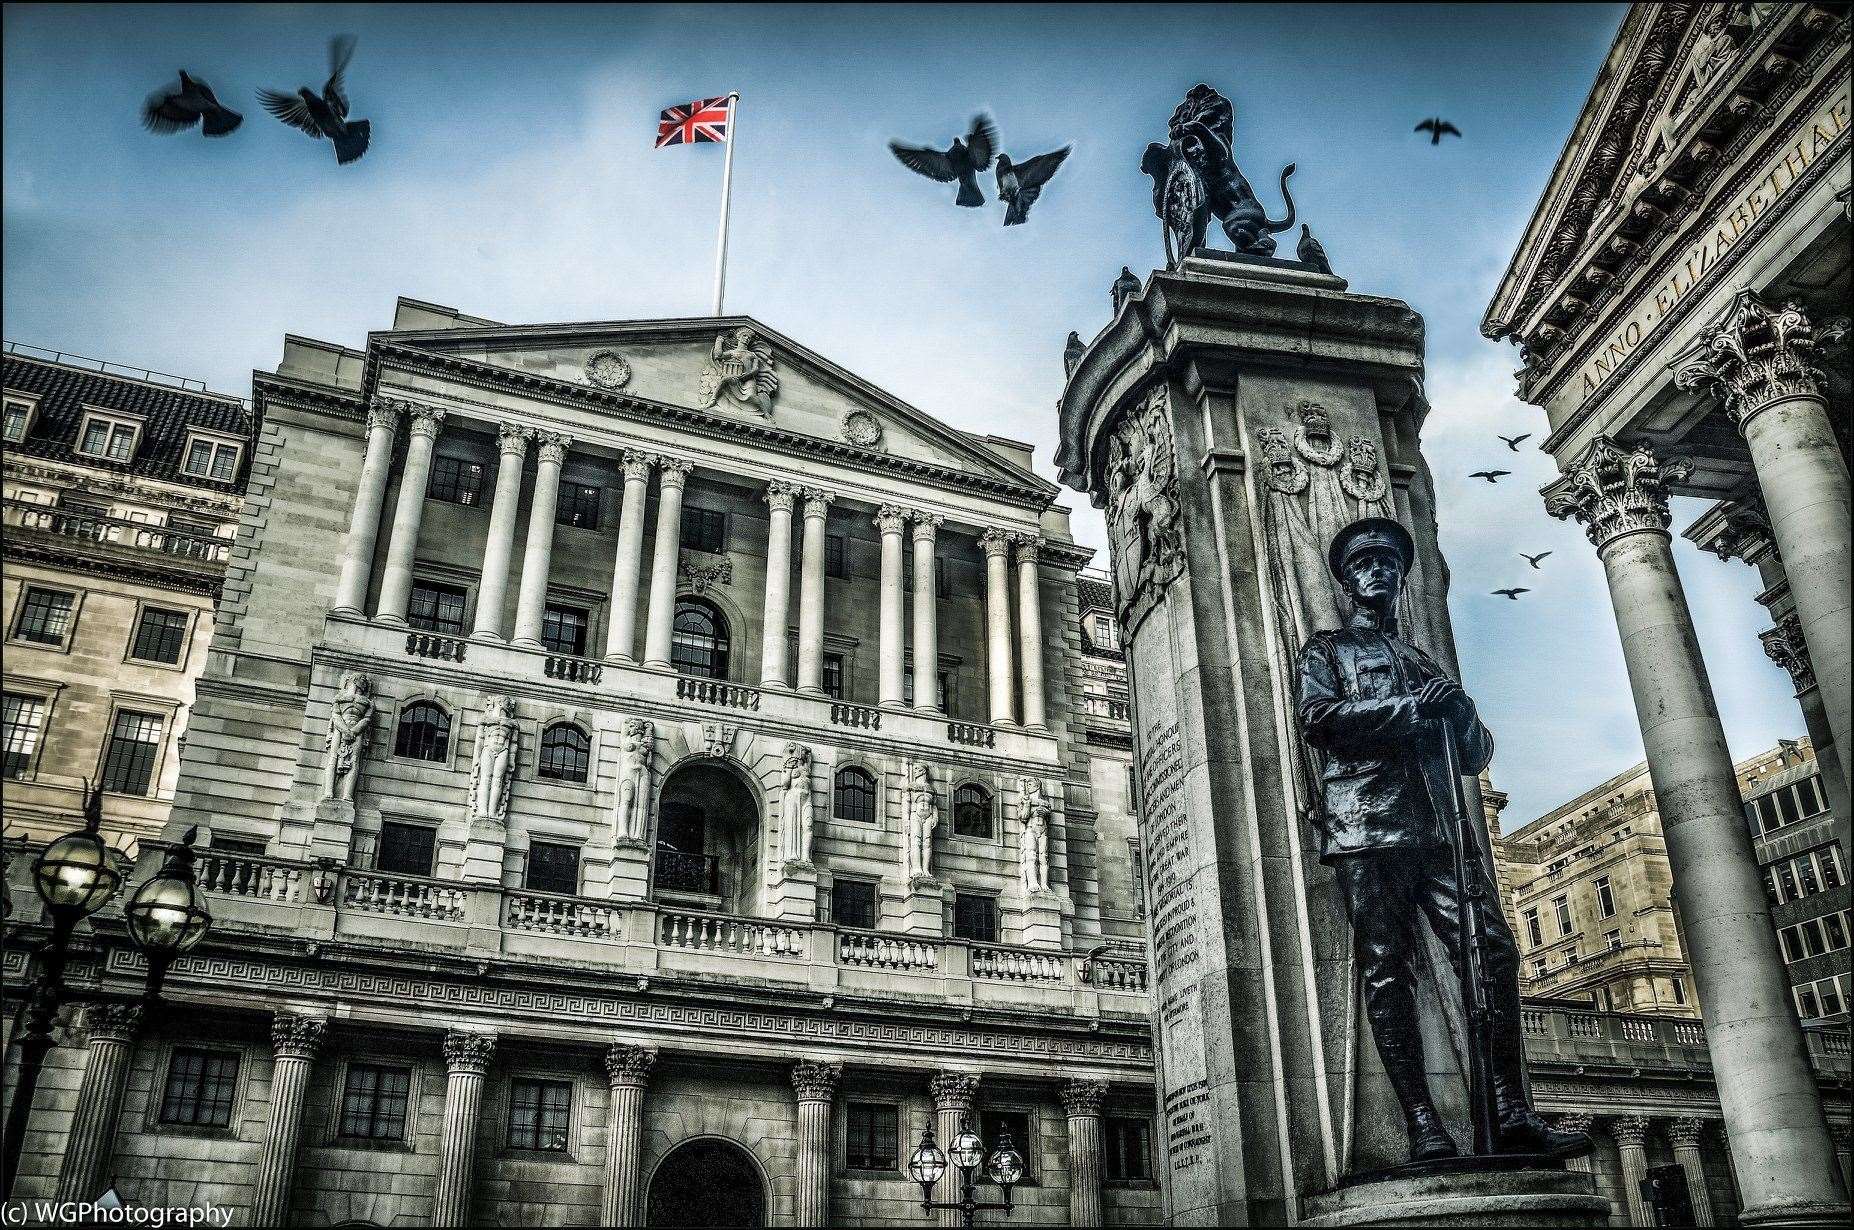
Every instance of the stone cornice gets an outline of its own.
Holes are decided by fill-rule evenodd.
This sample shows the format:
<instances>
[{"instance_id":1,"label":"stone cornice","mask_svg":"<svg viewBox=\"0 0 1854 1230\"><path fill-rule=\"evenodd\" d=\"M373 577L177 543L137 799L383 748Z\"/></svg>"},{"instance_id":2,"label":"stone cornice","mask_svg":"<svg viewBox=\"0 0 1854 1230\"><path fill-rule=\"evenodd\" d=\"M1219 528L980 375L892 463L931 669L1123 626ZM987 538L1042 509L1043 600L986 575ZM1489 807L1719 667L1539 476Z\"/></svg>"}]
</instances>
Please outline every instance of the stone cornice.
<instances>
[{"instance_id":1,"label":"stone cornice","mask_svg":"<svg viewBox=\"0 0 1854 1230\"><path fill-rule=\"evenodd\" d=\"M89 576L99 576L153 585L161 588L211 597L216 601L222 593L224 565L201 562L197 570L164 567L154 564L54 549L50 546L21 541L22 533L17 527L10 527L4 538L6 559L81 572ZM62 543L71 540L55 539Z\"/></svg>"}]
</instances>

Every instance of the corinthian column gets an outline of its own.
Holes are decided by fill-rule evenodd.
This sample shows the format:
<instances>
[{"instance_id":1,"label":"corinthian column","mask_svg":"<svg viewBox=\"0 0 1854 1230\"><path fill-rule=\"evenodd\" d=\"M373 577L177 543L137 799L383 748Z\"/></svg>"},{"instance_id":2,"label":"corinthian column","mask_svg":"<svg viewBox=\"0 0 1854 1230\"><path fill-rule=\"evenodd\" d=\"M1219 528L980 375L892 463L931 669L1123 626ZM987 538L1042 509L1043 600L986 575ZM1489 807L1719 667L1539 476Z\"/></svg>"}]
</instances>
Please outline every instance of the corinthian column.
<instances>
[{"instance_id":1,"label":"corinthian column","mask_svg":"<svg viewBox=\"0 0 1854 1230\"><path fill-rule=\"evenodd\" d=\"M879 606L879 703L886 707L904 705L904 619L905 615L903 534L908 514L903 508L884 504L873 519L881 539Z\"/></svg>"},{"instance_id":2,"label":"corinthian column","mask_svg":"<svg viewBox=\"0 0 1854 1230\"><path fill-rule=\"evenodd\" d=\"M650 602L646 632L645 665L665 669L671 666L672 633L678 582L677 571L680 555L680 528L684 488L693 464L686 460L662 457L658 462L660 469L658 511L652 561Z\"/></svg>"},{"instance_id":3,"label":"corinthian column","mask_svg":"<svg viewBox=\"0 0 1854 1230\"><path fill-rule=\"evenodd\" d=\"M656 1058L654 1048L614 1043L604 1054L609 1083L611 1106L604 1194L600 1225L610 1227L634 1227L643 1225L640 1176L643 1099Z\"/></svg>"},{"instance_id":4,"label":"corinthian column","mask_svg":"<svg viewBox=\"0 0 1854 1230\"><path fill-rule=\"evenodd\" d=\"M1029 535L1019 536L1016 543L1023 720L1025 727L1036 730L1046 729L1043 661L1043 638L1040 613L1040 589L1038 571L1039 538Z\"/></svg>"},{"instance_id":5,"label":"corinthian column","mask_svg":"<svg viewBox=\"0 0 1854 1230\"><path fill-rule=\"evenodd\" d=\"M1795 1014L1742 808L1738 785L1667 533L1667 483L1685 478L1684 466L1663 466L1645 446L1627 453L1607 438L1598 438L1545 494L1549 512L1581 521L1604 564L1687 941L1728 1137L1741 1179L1746 1223L1811 1224L1825 1216L1846 1218L1846 1194L1833 1169L1833 1156L1818 1090Z\"/></svg>"},{"instance_id":6,"label":"corinthian column","mask_svg":"<svg viewBox=\"0 0 1854 1230\"><path fill-rule=\"evenodd\" d=\"M990 720L993 725L1013 725L1011 626L1009 607L1008 561L1011 542L1009 534L996 530L987 530L979 539L987 561L986 579L987 659L989 688Z\"/></svg>"},{"instance_id":7,"label":"corinthian column","mask_svg":"<svg viewBox=\"0 0 1854 1230\"><path fill-rule=\"evenodd\" d=\"M1706 388L1717 394L1747 442L1775 543L1781 556L1846 783L1850 757L1854 757L1854 685L1849 674L1854 651L1850 635L1854 579L1850 545L1850 475L1829 418L1823 373L1815 367L1818 346L1847 331L1845 319L1817 331L1795 303L1774 308L1749 289L1741 291L1722 319L1674 367L1681 388Z\"/></svg>"},{"instance_id":8,"label":"corinthian column","mask_svg":"<svg viewBox=\"0 0 1854 1230\"><path fill-rule=\"evenodd\" d=\"M499 641L503 638L502 617L513 549L523 468L528 442L535 434L529 429L505 422L499 429L499 460L472 634L474 638Z\"/></svg>"},{"instance_id":9,"label":"corinthian column","mask_svg":"<svg viewBox=\"0 0 1854 1230\"><path fill-rule=\"evenodd\" d=\"M938 691L938 664L937 613L938 593L935 542L937 528L942 524L943 518L935 514L915 513L912 528L914 593L913 604L914 709L924 711L938 711L944 702Z\"/></svg>"},{"instance_id":10,"label":"corinthian column","mask_svg":"<svg viewBox=\"0 0 1854 1230\"><path fill-rule=\"evenodd\" d=\"M806 489L804 495L798 632L797 686L799 691L815 695L823 694L822 677L824 633L824 585L827 512L834 495L820 490Z\"/></svg>"},{"instance_id":11,"label":"corinthian column","mask_svg":"<svg viewBox=\"0 0 1854 1230\"><path fill-rule=\"evenodd\" d=\"M935 1106L935 1134L942 1151L946 1150L971 1117L980 1078L978 1074L941 1071L930 1077L929 1087ZM936 1188L935 1197L940 1200L957 1200L958 1176L950 1164L942 1180L949 1188ZM937 1223L945 1227L957 1227L962 1224L959 1211L944 1209L938 1212Z\"/></svg>"},{"instance_id":12,"label":"corinthian column","mask_svg":"<svg viewBox=\"0 0 1854 1230\"><path fill-rule=\"evenodd\" d=\"M551 555L555 529L560 473L570 438L562 434L537 432L537 472L532 496L513 637L513 644L527 648L540 648L551 565Z\"/></svg>"},{"instance_id":13,"label":"corinthian column","mask_svg":"<svg viewBox=\"0 0 1854 1230\"><path fill-rule=\"evenodd\" d=\"M1701 1144L1705 1124L1697 1118L1685 1117L1673 1121L1669 1126L1668 1134L1676 1162L1680 1165L1686 1181L1695 1227L1713 1227L1715 1223L1702 1159Z\"/></svg>"},{"instance_id":14,"label":"corinthian column","mask_svg":"<svg viewBox=\"0 0 1854 1230\"><path fill-rule=\"evenodd\" d=\"M634 660L636 619L640 586L645 512L650 469L659 459L648 453L633 450L625 453L622 461L623 491L611 596L611 617L608 630L607 659L629 663Z\"/></svg>"},{"instance_id":15,"label":"corinthian column","mask_svg":"<svg viewBox=\"0 0 1854 1230\"><path fill-rule=\"evenodd\" d=\"M1592 1133L1595 1120L1593 1115L1578 1113L1555 1116L1554 1125L1558 1130L1585 1135ZM1565 1165L1568 1170L1593 1173L1593 1155L1586 1154L1565 1160Z\"/></svg>"},{"instance_id":16,"label":"corinthian column","mask_svg":"<svg viewBox=\"0 0 1854 1230\"><path fill-rule=\"evenodd\" d=\"M788 675L788 628L790 620L790 589L792 558L792 512L799 489L795 484L774 480L768 486L765 497L769 507L769 526L763 623L761 686L782 689L792 687Z\"/></svg>"},{"instance_id":17,"label":"corinthian column","mask_svg":"<svg viewBox=\"0 0 1854 1230\"><path fill-rule=\"evenodd\" d=\"M408 402L405 406L411 417L409 442L397 500L382 581L377 618L389 624L404 624L413 580L413 569L435 442L446 413L441 408Z\"/></svg>"},{"instance_id":18,"label":"corinthian column","mask_svg":"<svg viewBox=\"0 0 1854 1230\"><path fill-rule=\"evenodd\" d=\"M432 1225L439 1227L461 1227L469 1224L472 1190L472 1176L482 1086L495 1041L493 1036L452 1030L447 1036L443 1047L448 1071L437 1183L433 1202Z\"/></svg>"},{"instance_id":19,"label":"corinthian column","mask_svg":"<svg viewBox=\"0 0 1854 1230\"><path fill-rule=\"evenodd\" d=\"M108 1181L127 1070L142 1017L140 1004L106 1002L90 1004L84 1010L84 1024L88 1034L86 1064L59 1174L56 1198L58 1202L87 1202L98 1196Z\"/></svg>"},{"instance_id":20,"label":"corinthian column","mask_svg":"<svg viewBox=\"0 0 1854 1230\"><path fill-rule=\"evenodd\" d=\"M805 1227L825 1227L830 1225L830 1119L834 1091L842 1070L840 1065L801 1060L794 1064L791 1075L798 1102L799 1133L797 1167L797 1225Z\"/></svg>"},{"instance_id":21,"label":"corinthian column","mask_svg":"<svg viewBox=\"0 0 1854 1230\"><path fill-rule=\"evenodd\" d=\"M399 412L396 403L377 399L367 414L367 441L332 611L346 614L360 614L364 610L389 474L396 425Z\"/></svg>"},{"instance_id":22,"label":"corinthian column","mask_svg":"<svg viewBox=\"0 0 1854 1230\"><path fill-rule=\"evenodd\" d=\"M272 1038L275 1056L272 1075L269 1121L256 1172L251 1224L263 1226L288 1225L291 1193L301 1131L304 1096L312 1065L327 1025L322 1018L279 1015L273 1019Z\"/></svg>"},{"instance_id":23,"label":"corinthian column","mask_svg":"<svg viewBox=\"0 0 1854 1230\"><path fill-rule=\"evenodd\" d=\"M1620 1178L1629 1225L1635 1227L1651 1227L1654 1222L1643 1201L1642 1183L1646 1176L1646 1139L1648 1120L1641 1116L1629 1116L1612 1120L1608 1126L1617 1146L1621 1174Z\"/></svg>"},{"instance_id":24,"label":"corinthian column","mask_svg":"<svg viewBox=\"0 0 1854 1230\"><path fill-rule=\"evenodd\" d=\"M1103 1161L1101 1127L1101 1104L1107 1088L1106 1083L1079 1079L1067 1082L1060 1091L1067 1118L1069 1150L1070 1196L1070 1226L1103 1226Z\"/></svg>"}]
</instances>

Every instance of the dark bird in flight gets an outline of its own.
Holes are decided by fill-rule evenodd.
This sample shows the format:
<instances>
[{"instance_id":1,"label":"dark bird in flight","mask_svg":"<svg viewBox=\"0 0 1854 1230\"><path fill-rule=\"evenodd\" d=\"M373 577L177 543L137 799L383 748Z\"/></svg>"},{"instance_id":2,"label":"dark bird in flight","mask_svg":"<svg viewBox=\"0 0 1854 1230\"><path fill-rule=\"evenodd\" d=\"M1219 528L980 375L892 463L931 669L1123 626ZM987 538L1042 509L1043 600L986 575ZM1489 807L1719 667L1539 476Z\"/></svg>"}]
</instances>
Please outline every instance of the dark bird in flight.
<instances>
[{"instance_id":1,"label":"dark bird in flight","mask_svg":"<svg viewBox=\"0 0 1854 1230\"><path fill-rule=\"evenodd\" d=\"M313 138L331 140L339 164L347 164L360 158L367 150L370 140L370 122L366 120L348 120L349 104L342 80L345 69L354 52L356 41L353 35L340 35L331 40L329 51L331 72L320 96L305 86L292 95L270 90L259 90L261 104L278 119Z\"/></svg>"},{"instance_id":2,"label":"dark bird in flight","mask_svg":"<svg viewBox=\"0 0 1854 1230\"><path fill-rule=\"evenodd\" d=\"M1501 470L1483 471L1472 472L1468 477L1475 478L1483 478L1491 484L1496 484L1499 478L1508 475L1509 471Z\"/></svg>"},{"instance_id":3,"label":"dark bird in flight","mask_svg":"<svg viewBox=\"0 0 1854 1230\"><path fill-rule=\"evenodd\" d=\"M1525 433L1515 437L1506 437L1502 435L1497 435L1509 448L1512 451L1517 452L1521 443L1530 438L1532 433Z\"/></svg>"},{"instance_id":4,"label":"dark bird in flight","mask_svg":"<svg viewBox=\"0 0 1854 1230\"><path fill-rule=\"evenodd\" d=\"M1121 307L1131 296L1139 291L1141 286L1140 280L1131 272L1130 267L1123 265L1122 271L1115 281L1112 288L1113 311L1117 314Z\"/></svg>"},{"instance_id":5,"label":"dark bird in flight","mask_svg":"<svg viewBox=\"0 0 1854 1230\"><path fill-rule=\"evenodd\" d=\"M1085 345L1080 338L1078 332L1072 330L1067 339L1064 352L1065 374L1072 374L1085 350Z\"/></svg>"},{"instance_id":6,"label":"dark bird in flight","mask_svg":"<svg viewBox=\"0 0 1854 1230\"><path fill-rule=\"evenodd\" d=\"M1529 588L1521 587L1492 590L1490 595L1503 596L1513 601L1517 601L1520 594L1530 592Z\"/></svg>"},{"instance_id":7,"label":"dark bird in flight","mask_svg":"<svg viewBox=\"0 0 1854 1230\"><path fill-rule=\"evenodd\" d=\"M1453 135L1459 138L1463 135L1453 124L1436 117L1426 119L1415 126L1414 131L1421 132L1428 131L1431 135L1431 145L1440 145L1443 135Z\"/></svg>"},{"instance_id":8,"label":"dark bird in flight","mask_svg":"<svg viewBox=\"0 0 1854 1230\"><path fill-rule=\"evenodd\" d=\"M1303 263L1322 273L1331 274L1332 270L1324 248L1317 239L1312 236L1308 226L1303 223L1301 236L1297 246L1297 257Z\"/></svg>"},{"instance_id":9,"label":"dark bird in flight","mask_svg":"<svg viewBox=\"0 0 1854 1230\"><path fill-rule=\"evenodd\" d=\"M215 137L230 134L242 123L242 114L220 105L208 83L179 70L179 89L165 87L150 94L143 108L143 124L152 132L170 134L184 131L199 122L204 136Z\"/></svg>"},{"instance_id":10,"label":"dark bird in flight","mask_svg":"<svg viewBox=\"0 0 1854 1230\"><path fill-rule=\"evenodd\" d=\"M1031 158L1020 164L1014 164L1007 154L998 153L995 171L998 197L1008 203L1003 225L1016 225L1026 221L1031 207L1039 197L1043 188L1053 176L1073 147L1066 146L1058 150Z\"/></svg>"},{"instance_id":11,"label":"dark bird in flight","mask_svg":"<svg viewBox=\"0 0 1854 1230\"><path fill-rule=\"evenodd\" d=\"M988 115L981 113L973 118L971 130L964 139L956 138L945 152L891 140L890 149L901 163L916 173L939 182L959 182L959 189L956 201L959 206L978 207L985 203L977 181L977 174L990 168L997 142L996 130Z\"/></svg>"},{"instance_id":12,"label":"dark bird in flight","mask_svg":"<svg viewBox=\"0 0 1854 1230\"><path fill-rule=\"evenodd\" d=\"M1540 567L1540 561L1554 552L1548 551L1534 555L1521 552L1522 558L1526 559L1532 568L1536 570Z\"/></svg>"}]
</instances>

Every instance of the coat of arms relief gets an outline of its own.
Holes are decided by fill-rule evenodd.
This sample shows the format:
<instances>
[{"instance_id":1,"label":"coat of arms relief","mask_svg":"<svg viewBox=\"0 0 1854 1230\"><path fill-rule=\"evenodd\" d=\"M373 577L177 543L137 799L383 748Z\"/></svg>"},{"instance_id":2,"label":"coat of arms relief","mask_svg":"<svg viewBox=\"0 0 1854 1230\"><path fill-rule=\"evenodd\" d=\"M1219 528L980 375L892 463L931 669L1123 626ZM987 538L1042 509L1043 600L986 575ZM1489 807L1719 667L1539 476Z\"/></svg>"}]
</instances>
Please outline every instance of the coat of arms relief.
<instances>
[{"instance_id":1,"label":"coat of arms relief","mask_svg":"<svg viewBox=\"0 0 1854 1230\"><path fill-rule=\"evenodd\" d=\"M713 408L725 402L729 407L770 417L773 401L780 388L775 370L772 347L749 328L741 327L718 335L700 376L699 403L702 408Z\"/></svg>"}]
</instances>

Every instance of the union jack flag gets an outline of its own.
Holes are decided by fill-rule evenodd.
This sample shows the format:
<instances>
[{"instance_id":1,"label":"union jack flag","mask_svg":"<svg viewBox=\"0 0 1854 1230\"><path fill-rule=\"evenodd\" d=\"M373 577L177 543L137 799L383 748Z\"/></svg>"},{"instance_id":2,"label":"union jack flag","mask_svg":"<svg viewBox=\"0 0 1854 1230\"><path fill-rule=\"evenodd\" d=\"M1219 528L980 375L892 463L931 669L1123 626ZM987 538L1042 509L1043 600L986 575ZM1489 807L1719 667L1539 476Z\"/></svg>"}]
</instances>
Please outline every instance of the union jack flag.
<instances>
[{"instance_id":1,"label":"union jack flag","mask_svg":"<svg viewBox=\"0 0 1854 1230\"><path fill-rule=\"evenodd\" d=\"M661 112L655 147L660 148L671 145L708 142L725 143L728 137L729 97L723 96L667 108Z\"/></svg>"}]
</instances>

